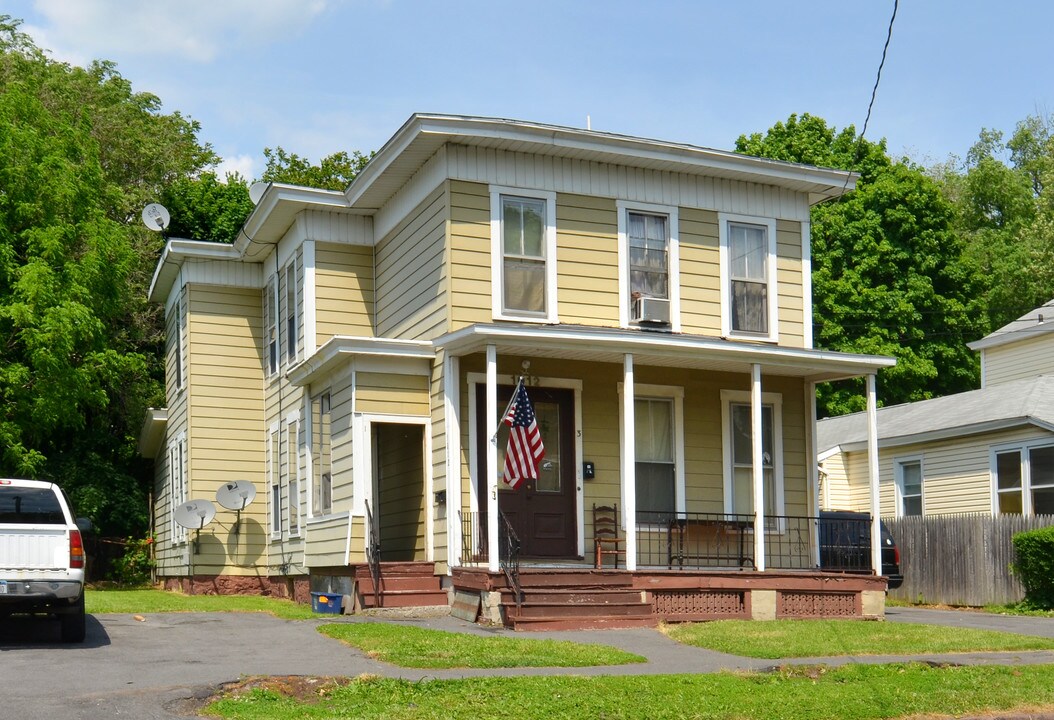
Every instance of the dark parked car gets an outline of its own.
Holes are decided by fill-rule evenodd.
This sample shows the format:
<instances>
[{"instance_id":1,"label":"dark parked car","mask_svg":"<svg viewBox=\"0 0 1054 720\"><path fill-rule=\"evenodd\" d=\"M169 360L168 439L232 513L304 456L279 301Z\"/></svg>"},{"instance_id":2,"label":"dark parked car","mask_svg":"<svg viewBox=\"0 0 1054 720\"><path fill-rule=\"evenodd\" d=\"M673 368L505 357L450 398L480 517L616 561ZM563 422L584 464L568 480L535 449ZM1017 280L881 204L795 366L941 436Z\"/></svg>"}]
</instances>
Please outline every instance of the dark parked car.
<instances>
[{"instance_id":1,"label":"dark parked car","mask_svg":"<svg viewBox=\"0 0 1054 720\"><path fill-rule=\"evenodd\" d=\"M871 516L867 513L836 510L838 511L820 511L819 520L820 564L822 570L842 572L870 573L872 568L870 528ZM900 554L894 540L885 524L880 520L882 574L888 578L888 589L895 589L901 586L903 579L900 569Z\"/></svg>"}]
</instances>

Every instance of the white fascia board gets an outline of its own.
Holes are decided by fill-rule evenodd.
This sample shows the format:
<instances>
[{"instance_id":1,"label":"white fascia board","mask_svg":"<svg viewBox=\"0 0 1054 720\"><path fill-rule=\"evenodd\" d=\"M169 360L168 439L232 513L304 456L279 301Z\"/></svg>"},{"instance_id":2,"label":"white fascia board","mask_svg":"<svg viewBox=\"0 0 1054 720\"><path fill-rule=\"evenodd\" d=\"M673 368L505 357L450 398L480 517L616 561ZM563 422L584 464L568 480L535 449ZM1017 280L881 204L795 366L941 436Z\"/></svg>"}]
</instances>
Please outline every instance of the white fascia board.
<instances>
[{"instance_id":1,"label":"white fascia board","mask_svg":"<svg viewBox=\"0 0 1054 720\"><path fill-rule=\"evenodd\" d=\"M277 183L269 183L258 203L243 225L233 246L238 250L242 257L250 254L253 244L267 247L275 245L288 228L288 222L279 223L282 227L268 227L279 213L291 220L300 211L310 209L346 210L350 207L344 192Z\"/></svg>"},{"instance_id":2,"label":"white fascia board","mask_svg":"<svg viewBox=\"0 0 1054 720\"><path fill-rule=\"evenodd\" d=\"M227 261L240 259L240 253L231 245L223 243L173 238L166 243L154 273L148 292L148 299L154 302L164 303L184 261L188 259L223 260Z\"/></svg>"},{"instance_id":3,"label":"white fascia board","mask_svg":"<svg viewBox=\"0 0 1054 720\"><path fill-rule=\"evenodd\" d=\"M831 457L839 454L845 451L844 446L837 445L822 452L817 455L817 462L821 463Z\"/></svg>"},{"instance_id":4,"label":"white fascia board","mask_svg":"<svg viewBox=\"0 0 1054 720\"><path fill-rule=\"evenodd\" d=\"M937 441L994 432L1032 425L1054 432L1054 425L1031 417L1025 417L1007 418L905 435L888 437L881 437L881 429L878 444L880 448L891 448ZM840 444L841 449L847 452L855 452L866 449L866 440Z\"/></svg>"},{"instance_id":5,"label":"white fascia board","mask_svg":"<svg viewBox=\"0 0 1054 720\"><path fill-rule=\"evenodd\" d=\"M155 458L164 438L167 427L168 415L168 408L148 408L146 411L137 444L137 448L141 457L152 459Z\"/></svg>"},{"instance_id":6,"label":"white fascia board","mask_svg":"<svg viewBox=\"0 0 1054 720\"><path fill-rule=\"evenodd\" d=\"M477 349L488 343L505 343L527 347L561 347L578 348L586 346L599 352L638 353L654 353L673 357L682 356L691 357L704 352L723 359L748 363L757 362L773 365L804 367L819 366L817 372L845 371L847 377L871 373L896 364L896 358L871 355L859 355L829 351L767 346L716 339L647 333L635 331L586 330L546 327L531 327L476 324L436 338L435 347L457 354Z\"/></svg>"},{"instance_id":7,"label":"white fascia board","mask_svg":"<svg viewBox=\"0 0 1054 720\"><path fill-rule=\"evenodd\" d=\"M435 351L431 342L380 338L349 336L334 336L309 357L288 371L285 376L292 385L302 386L310 384L316 378L334 368L339 362L352 356L415 359L431 362L435 360Z\"/></svg>"},{"instance_id":8,"label":"white fascia board","mask_svg":"<svg viewBox=\"0 0 1054 720\"><path fill-rule=\"evenodd\" d=\"M1037 323L1036 324L1015 330L987 336L979 340L967 344L968 348L975 351L1020 341L1036 336L1054 332L1054 322Z\"/></svg>"}]
</instances>

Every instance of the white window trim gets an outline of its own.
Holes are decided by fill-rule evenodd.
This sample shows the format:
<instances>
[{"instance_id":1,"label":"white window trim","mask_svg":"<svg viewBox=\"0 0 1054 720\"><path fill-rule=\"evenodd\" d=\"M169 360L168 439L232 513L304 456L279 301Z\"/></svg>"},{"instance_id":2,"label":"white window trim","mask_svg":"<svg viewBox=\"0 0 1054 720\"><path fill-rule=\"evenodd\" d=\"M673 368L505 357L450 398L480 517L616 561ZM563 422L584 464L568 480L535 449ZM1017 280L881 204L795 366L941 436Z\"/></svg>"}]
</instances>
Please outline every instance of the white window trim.
<instances>
[{"instance_id":1,"label":"white window trim","mask_svg":"<svg viewBox=\"0 0 1054 720\"><path fill-rule=\"evenodd\" d=\"M674 423L675 503L675 512L686 513L684 406L684 387L678 386L634 383L633 390L634 399L673 399ZM625 420L624 402L619 401L620 448L628 440L624 434ZM620 496L622 507L626 507L625 482L620 482L621 491ZM620 381L617 385L617 392L621 401L624 391L624 384ZM626 477L625 467L620 467L620 477ZM625 528L625 520L623 516L622 523Z\"/></svg>"},{"instance_id":2,"label":"white window trim","mask_svg":"<svg viewBox=\"0 0 1054 720\"><path fill-rule=\"evenodd\" d=\"M556 192L492 185L489 189L491 210L491 265L492 307L493 319L538 322L558 324L557 291L556 196ZM546 314L520 313L504 310L504 286L501 200L503 196L542 200L546 203L545 260L545 278Z\"/></svg>"},{"instance_id":3,"label":"white window trim","mask_svg":"<svg viewBox=\"0 0 1054 720\"><path fill-rule=\"evenodd\" d=\"M332 503L332 401L333 396L332 388L327 388L306 398L307 405L306 416L306 434L305 438L307 447L307 478L308 485L306 489L307 501L307 522L334 518ZM331 501L329 512L323 512L315 506L314 498L315 492L315 467L317 463L321 472L322 458L315 455L315 437L314 412L315 402L325 395L329 395L330 413L330 467Z\"/></svg>"},{"instance_id":4,"label":"white window trim","mask_svg":"<svg viewBox=\"0 0 1054 720\"><path fill-rule=\"evenodd\" d=\"M920 471L920 499L923 517L925 514L925 472L924 455L897 456L893 458L895 503L896 517L900 518L907 516L904 510L904 497L905 499L903 469L905 465L918 463Z\"/></svg>"},{"instance_id":5,"label":"white window trim","mask_svg":"<svg viewBox=\"0 0 1054 720\"><path fill-rule=\"evenodd\" d=\"M271 274L265 282L263 296L265 325L263 334L265 375L270 381L279 377L282 364L281 339L281 328L279 286L279 274L277 272ZM274 327L276 348L276 359L273 367L271 361L271 331Z\"/></svg>"},{"instance_id":6,"label":"white window trim","mask_svg":"<svg viewBox=\"0 0 1054 720\"><path fill-rule=\"evenodd\" d=\"M283 270L285 285L282 297L285 301L286 307L281 319L284 326L286 338L286 346L285 351L282 355L282 360L288 367L293 365L300 360L300 341L302 330L302 325L299 310L301 296L300 281L300 274L297 269L297 254L294 254ZM291 318L295 329L295 337L289 330L289 322ZM292 282L292 307L288 307L290 296L290 282Z\"/></svg>"},{"instance_id":7,"label":"white window trim","mask_svg":"<svg viewBox=\"0 0 1054 720\"><path fill-rule=\"evenodd\" d=\"M724 213L719 214L721 319L723 336L774 342L778 342L778 267L776 225L776 220L771 218ZM765 226L767 230L768 254L766 265L767 272L768 322L769 332L765 334L731 330L731 286L728 244L729 240L728 223L739 223Z\"/></svg>"},{"instance_id":8,"label":"white window trim","mask_svg":"<svg viewBox=\"0 0 1054 720\"><path fill-rule=\"evenodd\" d=\"M186 349L188 338L184 338L188 331L189 319L189 310L186 306L187 291L184 286L176 297L174 307L175 316L176 354L178 369L176 380L176 389L178 393L186 389L187 382L187 364Z\"/></svg>"},{"instance_id":9,"label":"white window trim","mask_svg":"<svg viewBox=\"0 0 1054 720\"><path fill-rule=\"evenodd\" d=\"M187 542L187 529L175 522L175 513L176 507L186 502L189 495L187 466L188 460L186 431L179 434L174 442L170 444L168 448L170 499L170 514L171 530L170 537L173 544L183 544Z\"/></svg>"},{"instance_id":10,"label":"white window trim","mask_svg":"<svg viewBox=\"0 0 1054 720\"><path fill-rule=\"evenodd\" d=\"M267 487L268 501L268 515L267 519L268 533L272 541L281 539L281 507L274 508L275 497L274 486L279 486L279 505L281 490L281 462L282 436L280 431L281 425L277 422L270 425L266 438ZM274 451L276 434L278 438L278 452L276 457ZM275 528L276 509L279 519L279 527Z\"/></svg>"},{"instance_id":11,"label":"white window trim","mask_svg":"<svg viewBox=\"0 0 1054 720\"><path fill-rule=\"evenodd\" d=\"M287 482L291 485L295 480L296 488L295 498L291 487L288 487L288 509L289 533L290 537L299 537L302 531L303 523L303 515L301 511L301 497L303 492L300 462L300 415L296 413L289 416L286 421L286 431L287 435L285 444L287 453L292 447L292 452L288 460L288 473Z\"/></svg>"},{"instance_id":12,"label":"white window trim","mask_svg":"<svg viewBox=\"0 0 1054 720\"><path fill-rule=\"evenodd\" d=\"M729 514L734 513L733 496L733 475L731 430L732 426L730 409L732 404L751 404L751 391L721 390L722 458L724 513ZM771 405L773 417L773 452L774 486L776 515L781 516L785 515L785 500L782 425L782 393L762 392L761 405Z\"/></svg>"},{"instance_id":13,"label":"white window trim","mask_svg":"<svg viewBox=\"0 0 1054 720\"><path fill-rule=\"evenodd\" d=\"M993 515L999 515L997 478L996 469L996 455L1002 453L1016 451L1020 452L1021 472L1022 516L1033 516L1032 497L1031 462L1028 456L1028 451L1037 448L1054 446L1054 442L1047 438L1042 438L990 446L990 459L989 464L991 503L991 510Z\"/></svg>"},{"instance_id":14,"label":"white window trim","mask_svg":"<svg viewBox=\"0 0 1054 720\"><path fill-rule=\"evenodd\" d=\"M618 272L620 298L619 307L619 316L620 328L640 327L638 323L632 322L629 294L630 277L628 235L628 212L638 212L655 215L664 215L668 217L668 272L671 331L681 332L679 265L679 207L617 200Z\"/></svg>"}]
</instances>

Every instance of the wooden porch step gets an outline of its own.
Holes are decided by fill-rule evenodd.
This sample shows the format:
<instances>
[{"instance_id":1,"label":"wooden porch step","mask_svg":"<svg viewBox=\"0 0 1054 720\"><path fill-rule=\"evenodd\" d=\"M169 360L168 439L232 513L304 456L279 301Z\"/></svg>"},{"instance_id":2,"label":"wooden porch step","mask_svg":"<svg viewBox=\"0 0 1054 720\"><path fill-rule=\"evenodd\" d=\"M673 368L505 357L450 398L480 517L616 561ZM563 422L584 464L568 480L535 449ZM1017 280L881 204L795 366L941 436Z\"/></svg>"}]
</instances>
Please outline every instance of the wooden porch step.
<instances>
[{"instance_id":1,"label":"wooden porch step","mask_svg":"<svg viewBox=\"0 0 1054 720\"><path fill-rule=\"evenodd\" d=\"M381 604L377 604L375 596L372 591L366 593L360 591L360 603L365 609L380 607L388 608L397 607L430 607L445 606L449 604L449 594L444 590L399 590L381 592Z\"/></svg>"},{"instance_id":2,"label":"wooden porch step","mask_svg":"<svg viewBox=\"0 0 1054 720\"><path fill-rule=\"evenodd\" d=\"M524 593L532 603L560 605L579 605L600 606L622 604L640 604L644 602L641 591L630 588L603 588L599 589L581 588L523 588ZM503 593L503 597L509 597L512 603L511 593Z\"/></svg>"},{"instance_id":3,"label":"wooden porch step","mask_svg":"<svg viewBox=\"0 0 1054 720\"><path fill-rule=\"evenodd\" d=\"M527 618L541 617L594 618L637 617L652 616L652 606L639 603L612 603L601 605L573 605L529 601L521 604L518 608L514 604L505 605L506 617L511 619L520 620Z\"/></svg>"},{"instance_id":4,"label":"wooden porch step","mask_svg":"<svg viewBox=\"0 0 1054 720\"><path fill-rule=\"evenodd\" d=\"M435 576L435 564L431 562L423 562L409 561L405 562L394 561L380 563L380 569L382 576ZM369 564L360 564L354 566L354 575L357 579L361 577L371 577L371 572Z\"/></svg>"},{"instance_id":5,"label":"wooden porch step","mask_svg":"<svg viewBox=\"0 0 1054 720\"><path fill-rule=\"evenodd\" d=\"M396 591L407 591L438 590L441 586L441 581L439 577L434 575L424 576L402 576L387 574L382 572L380 578L380 589L385 592ZM367 575L363 577L356 577L357 586L365 593L374 591L374 582L371 576Z\"/></svg>"},{"instance_id":6,"label":"wooden porch step","mask_svg":"<svg viewBox=\"0 0 1054 720\"><path fill-rule=\"evenodd\" d=\"M603 629L621 629L643 627L657 627L659 620L655 615L641 616L570 617L560 615L518 618L509 618L508 626L516 630L527 631Z\"/></svg>"},{"instance_id":7,"label":"wooden porch step","mask_svg":"<svg viewBox=\"0 0 1054 720\"><path fill-rule=\"evenodd\" d=\"M519 579L521 588L597 588L630 587L632 583L632 576L624 572L608 572L596 570L555 570L551 571L539 570L520 570Z\"/></svg>"}]
</instances>

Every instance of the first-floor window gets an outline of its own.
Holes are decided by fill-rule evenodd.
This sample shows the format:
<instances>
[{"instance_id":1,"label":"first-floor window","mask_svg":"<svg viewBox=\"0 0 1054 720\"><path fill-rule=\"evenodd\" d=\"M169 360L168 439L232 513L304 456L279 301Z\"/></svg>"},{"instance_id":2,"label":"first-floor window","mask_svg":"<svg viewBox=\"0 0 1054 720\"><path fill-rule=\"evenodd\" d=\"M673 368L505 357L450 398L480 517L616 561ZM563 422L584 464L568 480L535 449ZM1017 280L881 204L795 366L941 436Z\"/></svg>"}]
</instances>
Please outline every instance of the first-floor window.
<instances>
[{"instance_id":1,"label":"first-floor window","mask_svg":"<svg viewBox=\"0 0 1054 720\"><path fill-rule=\"evenodd\" d=\"M674 404L672 399L662 398L637 398L634 403L635 443L636 507L644 522L663 520L661 514L673 514L676 509L674 431Z\"/></svg>"},{"instance_id":2,"label":"first-floor window","mask_svg":"<svg viewBox=\"0 0 1054 720\"><path fill-rule=\"evenodd\" d=\"M994 452L993 472L995 483L995 510L1000 514L1054 514L1054 444L1017 447Z\"/></svg>"},{"instance_id":3,"label":"first-floor window","mask_svg":"<svg viewBox=\"0 0 1054 720\"><path fill-rule=\"evenodd\" d=\"M181 434L177 440L169 446L169 477L172 519L171 524L171 540L175 543L186 541L187 529L175 522L175 510L181 505L187 501L188 490L187 473L187 443L185 434Z\"/></svg>"},{"instance_id":4,"label":"first-floor window","mask_svg":"<svg viewBox=\"0 0 1054 720\"><path fill-rule=\"evenodd\" d=\"M899 495L899 501L897 511L899 516L923 516L923 481L921 460L904 460L896 463L896 479Z\"/></svg>"},{"instance_id":5,"label":"first-floor window","mask_svg":"<svg viewBox=\"0 0 1054 720\"><path fill-rule=\"evenodd\" d=\"M276 428L270 433L268 459L268 470L270 490L270 530L272 537L280 537L282 516L281 503L281 475L280 471L281 455L280 431Z\"/></svg>"},{"instance_id":6,"label":"first-floor window","mask_svg":"<svg viewBox=\"0 0 1054 720\"><path fill-rule=\"evenodd\" d=\"M753 457L752 409L749 392L722 390L726 483L725 494L726 512L751 516L755 512L753 486L754 465ZM763 509L768 527L775 521L769 519L784 513L782 466L782 410L781 397L774 393L763 393L761 406L762 486Z\"/></svg>"},{"instance_id":7,"label":"first-floor window","mask_svg":"<svg viewBox=\"0 0 1054 720\"><path fill-rule=\"evenodd\" d=\"M312 401L312 448L313 462L312 467L311 512L314 517L331 513L332 503L332 460L331 437L331 395L327 392L315 397Z\"/></svg>"},{"instance_id":8,"label":"first-floor window","mask_svg":"<svg viewBox=\"0 0 1054 720\"><path fill-rule=\"evenodd\" d=\"M290 535L299 535L300 531L300 471L298 446L299 422L295 421L286 425L287 440L286 445L289 519L289 529Z\"/></svg>"}]
</instances>

